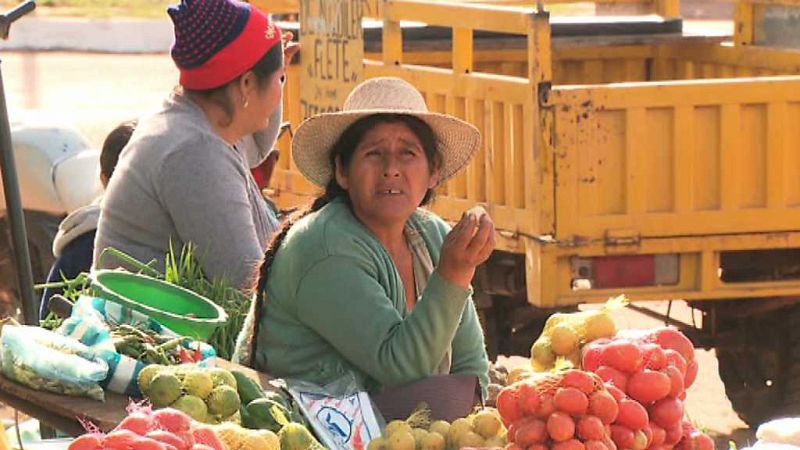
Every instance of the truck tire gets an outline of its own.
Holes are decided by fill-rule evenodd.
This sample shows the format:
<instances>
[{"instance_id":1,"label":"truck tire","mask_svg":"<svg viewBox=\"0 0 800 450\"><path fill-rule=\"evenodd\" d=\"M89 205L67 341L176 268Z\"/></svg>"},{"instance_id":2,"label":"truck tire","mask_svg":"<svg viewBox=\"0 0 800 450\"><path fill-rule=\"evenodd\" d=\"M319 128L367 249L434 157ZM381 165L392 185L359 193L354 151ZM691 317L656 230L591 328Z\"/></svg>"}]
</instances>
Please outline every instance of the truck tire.
<instances>
[{"instance_id":1,"label":"truck tire","mask_svg":"<svg viewBox=\"0 0 800 450\"><path fill-rule=\"evenodd\" d=\"M754 427L770 419L780 416L800 416L800 341L800 305L794 305L789 307L726 323L726 328L736 330L737 340L716 349L720 377L725 386L726 393L734 409L743 421Z\"/></svg>"}]
</instances>

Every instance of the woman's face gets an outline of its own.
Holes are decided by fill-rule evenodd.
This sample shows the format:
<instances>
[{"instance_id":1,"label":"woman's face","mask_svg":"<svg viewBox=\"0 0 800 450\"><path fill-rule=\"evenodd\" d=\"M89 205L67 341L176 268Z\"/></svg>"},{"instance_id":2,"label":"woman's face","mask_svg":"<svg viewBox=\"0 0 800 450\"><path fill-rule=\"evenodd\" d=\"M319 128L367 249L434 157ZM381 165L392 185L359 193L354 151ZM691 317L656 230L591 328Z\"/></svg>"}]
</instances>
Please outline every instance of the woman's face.
<instances>
[{"instance_id":1,"label":"woman's face","mask_svg":"<svg viewBox=\"0 0 800 450\"><path fill-rule=\"evenodd\" d=\"M247 126L247 133L251 133L264 129L267 125L269 119L278 107L282 99L282 95L283 91L282 87L285 80L285 68L281 67L274 73L261 85L258 81L255 75L251 72L253 79L253 84L250 95L248 95L248 105L244 110L244 117L249 118Z\"/></svg>"},{"instance_id":2,"label":"woman's face","mask_svg":"<svg viewBox=\"0 0 800 450\"><path fill-rule=\"evenodd\" d=\"M356 214L362 221L379 226L404 224L422 202L428 189L434 188L438 181L438 171L432 170L422 143L417 136L404 122L384 122L377 125L367 132L357 146L348 167L344 167L337 162L336 178L340 186L347 191Z\"/></svg>"}]
</instances>

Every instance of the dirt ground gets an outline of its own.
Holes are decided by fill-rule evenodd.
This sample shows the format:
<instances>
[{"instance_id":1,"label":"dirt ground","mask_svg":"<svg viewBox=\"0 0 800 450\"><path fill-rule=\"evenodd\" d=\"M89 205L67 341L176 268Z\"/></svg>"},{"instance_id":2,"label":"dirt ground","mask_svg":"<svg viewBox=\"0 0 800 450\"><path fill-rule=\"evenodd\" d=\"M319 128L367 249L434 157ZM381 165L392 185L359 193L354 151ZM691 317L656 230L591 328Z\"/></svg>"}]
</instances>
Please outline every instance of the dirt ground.
<instances>
[{"instance_id":1,"label":"dirt ground","mask_svg":"<svg viewBox=\"0 0 800 450\"><path fill-rule=\"evenodd\" d=\"M106 133L121 121L138 116L157 107L165 96L177 82L177 74L168 55L114 55L51 53L7 53L2 56L2 68L8 104L11 117L19 117L22 110L43 111L55 118L72 122L88 136L93 145L99 147ZM726 448L729 440L735 440L740 448L752 441L753 433L737 417L724 393L724 389L717 373L717 362L712 352L700 351L698 357L700 361L700 372L697 381L688 393L687 411L692 420L709 431L717 440L718 448ZM659 325L656 321L629 310L619 314L618 321L623 328L641 328ZM691 320L691 313L684 303L677 301L673 307L674 317ZM667 302L651 302L646 306L666 312ZM523 359L516 358L506 361L510 364L524 363ZM9 418L8 411L2 411L0 418Z\"/></svg>"}]
</instances>

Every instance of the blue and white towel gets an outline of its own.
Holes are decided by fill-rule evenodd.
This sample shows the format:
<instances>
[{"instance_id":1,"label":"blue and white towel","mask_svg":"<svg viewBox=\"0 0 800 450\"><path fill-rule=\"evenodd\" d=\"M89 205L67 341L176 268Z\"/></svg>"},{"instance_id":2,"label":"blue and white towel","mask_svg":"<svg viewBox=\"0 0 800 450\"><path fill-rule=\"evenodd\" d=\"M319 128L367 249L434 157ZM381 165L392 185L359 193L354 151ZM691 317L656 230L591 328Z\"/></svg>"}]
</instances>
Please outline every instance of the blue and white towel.
<instances>
[{"instance_id":1,"label":"blue and white towel","mask_svg":"<svg viewBox=\"0 0 800 450\"><path fill-rule=\"evenodd\" d=\"M147 364L117 352L111 337L110 329L121 324L126 324L144 330L151 330L164 336L179 337L176 333L146 315L105 299L84 295L74 304L70 318L66 319L58 331L62 335L69 336L94 349L109 366L108 377L100 384L110 391L138 397L142 395L136 382L139 373ZM211 368L216 364L216 352L213 347L205 343L186 338L182 343L183 347L192 354L199 350L202 356L197 365Z\"/></svg>"}]
</instances>

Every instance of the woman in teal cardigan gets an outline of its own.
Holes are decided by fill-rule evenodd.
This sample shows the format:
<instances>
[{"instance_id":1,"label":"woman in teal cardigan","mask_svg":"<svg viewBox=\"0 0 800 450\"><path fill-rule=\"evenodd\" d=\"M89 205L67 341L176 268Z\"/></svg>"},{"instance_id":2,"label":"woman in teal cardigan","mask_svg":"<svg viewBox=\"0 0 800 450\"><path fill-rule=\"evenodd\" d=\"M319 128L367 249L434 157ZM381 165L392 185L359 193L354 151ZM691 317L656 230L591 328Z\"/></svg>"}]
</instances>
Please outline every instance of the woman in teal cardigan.
<instances>
[{"instance_id":1,"label":"woman in teal cardigan","mask_svg":"<svg viewBox=\"0 0 800 450\"><path fill-rule=\"evenodd\" d=\"M454 117L429 112L421 95L411 84L396 78L376 78L360 83L349 96L342 111L311 117L298 128L292 144L293 159L304 176L326 190L308 209L289 221L273 240L262 264L256 297L240 340L239 361L275 376L300 379L323 385L352 372L370 393L401 386L438 374L464 374L477 376L484 390L488 382L488 361L470 285L476 267L488 258L495 246L493 222L483 209L471 210L452 228L436 215L419 208L431 200L433 189L465 167L480 145L480 134L473 126Z\"/></svg>"}]
</instances>

